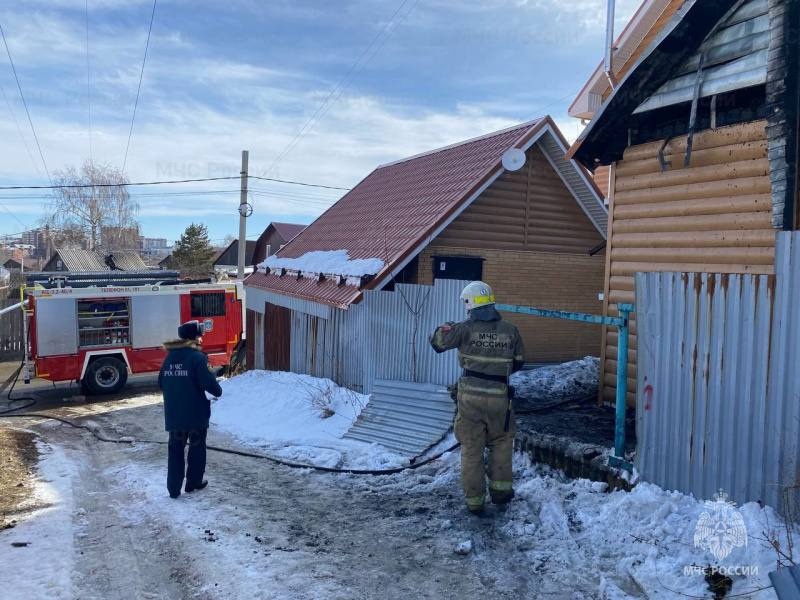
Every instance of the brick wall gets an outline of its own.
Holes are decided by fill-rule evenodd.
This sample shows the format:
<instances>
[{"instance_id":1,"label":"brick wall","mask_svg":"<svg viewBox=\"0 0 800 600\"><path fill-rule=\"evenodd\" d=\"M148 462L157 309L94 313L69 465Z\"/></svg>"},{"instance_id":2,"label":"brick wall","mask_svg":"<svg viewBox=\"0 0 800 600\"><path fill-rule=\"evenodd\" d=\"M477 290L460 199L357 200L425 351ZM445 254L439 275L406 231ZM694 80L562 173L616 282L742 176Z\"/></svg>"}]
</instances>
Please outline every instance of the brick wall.
<instances>
[{"instance_id":1,"label":"brick wall","mask_svg":"<svg viewBox=\"0 0 800 600\"><path fill-rule=\"evenodd\" d=\"M603 287L604 255L600 254L593 256L547 252L490 250L429 246L419 257L419 283L432 284L432 259L433 255L452 256L479 256L484 258L483 275L484 281L493 287L498 302L502 303L601 314L603 303L597 299ZM525 342L527 362L554 362L575 359L588 355L599 356L601 344L601 327L589 324L519 315L507 314L503 316L519 327Z\"/></svg>"}]
</instances>

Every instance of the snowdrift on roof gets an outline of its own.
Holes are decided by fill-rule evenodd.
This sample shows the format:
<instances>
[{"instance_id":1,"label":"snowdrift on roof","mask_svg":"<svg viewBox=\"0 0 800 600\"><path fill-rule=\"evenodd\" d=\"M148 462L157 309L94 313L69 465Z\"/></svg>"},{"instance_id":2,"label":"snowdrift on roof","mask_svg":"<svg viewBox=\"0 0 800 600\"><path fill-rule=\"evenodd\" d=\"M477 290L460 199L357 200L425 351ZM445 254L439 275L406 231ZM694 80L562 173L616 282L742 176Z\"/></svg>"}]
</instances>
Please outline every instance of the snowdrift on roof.
<instances>
[{"instance_id":1,"label":"snowdrift on roof","mask_svg":"<svg viewBox=\"0 0 800 600\"><path fill-rule=\"evenodd\" d=\"M335 250L333 251L314 251L308 252L297 258L283 258L273 255L258 265L260 271L265 272L267 268L272 269L279 269L283 268L294 271L310 273L320 273L332 275L341 275L351 277L359 277L367 275L374 275L381 271L385 265L384 261L378 258L358 259L351 259L347 250Z\"/></svg>"}]
</instances>

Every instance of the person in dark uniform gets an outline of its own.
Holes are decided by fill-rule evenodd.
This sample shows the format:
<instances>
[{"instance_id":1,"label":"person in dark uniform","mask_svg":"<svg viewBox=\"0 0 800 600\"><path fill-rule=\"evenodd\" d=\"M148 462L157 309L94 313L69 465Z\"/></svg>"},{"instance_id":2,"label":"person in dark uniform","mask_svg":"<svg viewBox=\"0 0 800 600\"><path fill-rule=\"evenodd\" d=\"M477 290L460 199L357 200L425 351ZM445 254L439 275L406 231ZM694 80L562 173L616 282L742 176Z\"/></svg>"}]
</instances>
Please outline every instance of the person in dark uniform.
<instances>
[{"instance_id":1,"label":"person in dark uniform","mask_svg":"<svg viewBox=\"0 0 800 600\"><path fill-rule=\"evenodd\" d=\"M163 393L164 403L165 429L169 432L167 486L170 497L178 499L185 476L185 493L205 488L208 482L203 479L206 463L206 437L210 415L210 400L206 397L206 392L216 397L222 396L222 390L213 373L209 370L207 357L200 349L202 326L197 320L184 323L178 329L178 339L163 344L168 352L159 374L158 383ZM189 447L185 463L184 454L187 443Z\"/></svg>"}]
</instances>

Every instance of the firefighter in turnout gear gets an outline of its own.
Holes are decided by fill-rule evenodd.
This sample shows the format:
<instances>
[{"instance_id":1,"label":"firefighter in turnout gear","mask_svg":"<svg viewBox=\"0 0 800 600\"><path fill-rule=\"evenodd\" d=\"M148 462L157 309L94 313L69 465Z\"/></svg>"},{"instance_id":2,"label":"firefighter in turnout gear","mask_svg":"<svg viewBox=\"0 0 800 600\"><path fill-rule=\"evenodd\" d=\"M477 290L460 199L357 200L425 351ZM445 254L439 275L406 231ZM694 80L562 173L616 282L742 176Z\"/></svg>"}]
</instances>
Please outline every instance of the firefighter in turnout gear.
<instances>
[{"instance_id":1,"label":"firefighter in turnout gear","mask_svg":"<svg viewBox=\"0 0 800 600\"><path fill-rule=\"evenodd\" d=\"M465 286L461 296L469 315L468 320L458 323L446 323L436 329L429 342L437 353L457 348L463 374L457 383L457 414L454 426L455 434L461 445L461 476L467 507L472 513L482 513L485 504L486 476L484 466L484 448L489 448L489 489L492 502L496 504L507 504L514 495L512 484L512 453L516 427L511 403L513 394L508 381L509 375L523 367L524 351L520 333L514 325L503 320L494 306L496 300L488 284L478 281Z\"/></svg>"}]
</instances>

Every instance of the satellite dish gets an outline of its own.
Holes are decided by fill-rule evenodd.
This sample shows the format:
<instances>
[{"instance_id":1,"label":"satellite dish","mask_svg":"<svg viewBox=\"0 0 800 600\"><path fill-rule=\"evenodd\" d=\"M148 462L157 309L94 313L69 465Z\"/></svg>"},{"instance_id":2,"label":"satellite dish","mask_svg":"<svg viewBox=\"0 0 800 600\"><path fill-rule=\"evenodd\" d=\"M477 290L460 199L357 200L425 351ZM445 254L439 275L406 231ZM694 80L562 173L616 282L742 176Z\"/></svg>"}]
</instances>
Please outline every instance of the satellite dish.
<instances>
[{"instance_id":1,"label":"satellite dish","mask_svg":"<svg viewBox=\"0 0 800 600\"><path fill-rule=\"evenodd\" d=\"M525 165L526 159L525 152L517 148L511 148L504 153L502 157L502 165L506 170L513 171L517 171Z\"/></svg>"}]
</instances>

